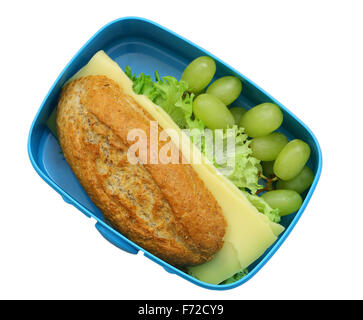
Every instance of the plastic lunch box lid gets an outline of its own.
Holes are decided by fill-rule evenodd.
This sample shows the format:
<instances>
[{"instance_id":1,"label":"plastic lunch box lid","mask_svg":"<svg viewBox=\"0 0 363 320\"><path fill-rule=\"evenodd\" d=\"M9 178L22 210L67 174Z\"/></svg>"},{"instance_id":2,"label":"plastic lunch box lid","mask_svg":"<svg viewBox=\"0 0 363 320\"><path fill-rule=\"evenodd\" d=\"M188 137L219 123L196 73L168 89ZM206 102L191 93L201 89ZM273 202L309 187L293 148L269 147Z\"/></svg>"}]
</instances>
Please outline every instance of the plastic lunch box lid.
<instances>
[{"instance_id":1,"label":"plastic lunch box lid","mask_svg":"<svg viewBox=\"0 0 363 320\"><path fill-rule=\"evenodd\" d=\"M167 272L176 274L197 285L208 289L221 290L231 289L241 285L253 277L272 256L286 239L300 218L308 203L315 189L321 174L322 166L322 156L320 147L318 142L311 130L300 120L282 105L254 83L225 63L205 50L186 39L158 24L147 19L136 17L125 17L110 22L98 31L76 54L63 70L52 86L39 109L34 119L30 129L28 141L28 152L30 160L34 168L41 178L60 194L66 202L73 205L88 217L93 217L97 221L95 227L102 235L106 239L117 247L129 253L136 254L140 251L147 257L162 266ZM243 81L250 84L257 91L272 101L278 104L284 112L293 118L307 133L310 137L310 145L312 142L316 155L316 163L315 178L304 200L303 204L290 223L284 232L247 275L241 279L233 283L225 285L214 285L203 282L185 273L148 252L122 235L96 216L84 206L74 199L61 188L40 168L35 160L36 153L32 138L34 133L35 128L38 124L39 116L46 102L57 86L62 82L61 86L67 79L64 78L66 72L74 63L79 56L83 54L90 44L98 41L102 34L112 27L121 27L129 22L136 23L140 23L156 30L160 30L192 47L204 55L211 56L218 63L240 77Z\"/></svg>"}]
</instances>

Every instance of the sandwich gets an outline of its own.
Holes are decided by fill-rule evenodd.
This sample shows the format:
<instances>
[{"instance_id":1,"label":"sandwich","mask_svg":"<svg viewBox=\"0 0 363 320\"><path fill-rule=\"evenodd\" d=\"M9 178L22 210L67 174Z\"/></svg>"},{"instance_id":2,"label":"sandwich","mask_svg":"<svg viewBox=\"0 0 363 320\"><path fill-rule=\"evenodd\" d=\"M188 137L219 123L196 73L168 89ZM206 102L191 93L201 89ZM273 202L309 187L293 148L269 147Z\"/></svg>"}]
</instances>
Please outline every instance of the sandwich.
<instances>
[{"instance_id":1,"label":"sandwich","mask_svg":"<svg viewBox=\"0 0 363 320\"><path fill-rule=\"evenodd\" d=\"M124 71L103 51L99 51L63 87L57 108L56 121L58 139L66 161L92 201L102 212L106 222L129 239L156 256L202 281L213 284L223 283L237 274L242 273L270 247L284 230L274 210L259 197L238 187L227 174L223 174L190 135L183 130L184 122L179 120L180 114L174 116L159 104L153 93L135 89L135 78L128 69ZM183 98L194 97L187 88L182 94ZM187 120L198 126L197 120L192 113ZM164 155L164 162L157 158ZM236 128L232 128L236 134L240 134ZM156 135L157 144L152 143Z\"/></svg>"}]
</instances>

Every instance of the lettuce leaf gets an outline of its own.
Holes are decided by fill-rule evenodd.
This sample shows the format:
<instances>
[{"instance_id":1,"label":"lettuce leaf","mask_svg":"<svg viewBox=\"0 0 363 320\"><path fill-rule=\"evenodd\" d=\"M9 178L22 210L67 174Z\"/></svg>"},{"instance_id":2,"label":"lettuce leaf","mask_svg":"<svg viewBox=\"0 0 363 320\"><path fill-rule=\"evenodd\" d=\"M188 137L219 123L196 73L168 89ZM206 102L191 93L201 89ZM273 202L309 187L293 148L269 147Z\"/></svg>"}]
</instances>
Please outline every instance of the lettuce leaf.
<instances>
[{"instance_id":1,"label":"lettuce leaf","mask_svg":"<svg viewBox=\"0 0 363 320\"><path fill-rule=\"evenodd\" d=\"M243 191L247 198L257 209L260 212L267 216L272 222L276 222L277 223L281 221L281 217L279 213L279 209L275 208L274 210L262 197L255 195L251 194L245 191Z\"/></svg>"},{"instance_id":2,"label":"lettuce leaf","mask_svg":"<svg viewBox=\"0 0 363 320\"><path fill-rule=\"evenodd\" d=\"M156 82L149 76L141 73L137 76L132 73L130 68L128 65L125 69L126 74L133 82L133 89L135 93L146 95L147 97L166 111L177 125L182 129L198 128L202 130L205 126L199 119L195 119L193 114L192 103L194 98L194 94L188 94L188 84L184 81L179 81L175 78L171 76L160 77L157 71L155 73Z\"/></svg>"},{"instance_id":3,"label":"lettuce leaf","mask_svg":"<svg viewBox=\"0 0 363 320\"><path fill-rule=\"evenodd\" d=\"M259 177L259 172L262 172L260 161L252 156L252 151L249 147L250 141L244 132L244 128L234 125L234 126L223 131L223 143L226 144L229 138L234 138L235 144L234 152L230 154L226 148L223 155L225 165L218 164L215 158L213 162L216 168L239 188L243 190L248 189L253 195L258 190L264 187L258 183ZM228 164L233 163L232 167Z\"/></svg>"},{"instance_id":4,"label":"lettuce leaf","mask_svg":"<svg viewBox=\"0 0 363 320\"><path fill-rule=\"evenodd\" d=\"M229 284L235 282L239 280L248 274L248 272L247 268L246 268L235 274L231 277L225 280L221 283L219 284L222 285Z\"/></svg>"}]
</instances>

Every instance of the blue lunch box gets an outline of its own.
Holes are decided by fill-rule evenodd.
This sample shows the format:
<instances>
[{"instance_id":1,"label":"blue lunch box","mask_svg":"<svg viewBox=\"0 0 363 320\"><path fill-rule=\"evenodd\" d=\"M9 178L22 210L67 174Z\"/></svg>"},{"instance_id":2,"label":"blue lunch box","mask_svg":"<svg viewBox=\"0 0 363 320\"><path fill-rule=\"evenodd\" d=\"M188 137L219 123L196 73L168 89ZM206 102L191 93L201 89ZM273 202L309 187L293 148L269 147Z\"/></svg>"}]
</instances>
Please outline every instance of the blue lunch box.
<instances>
[{"instance_id":1,"label":"blue lunch box","mask_svg":"<svg viewBox=\"0 0 363 320\"><path fill-rule=\"evenodd\" d=\"M222 61L205 50L171 31L157 24L146 19L134 17L125 17L109 23L96 33L78 52L59 75L43 102L31 126L28 141L28 151L31 163L40 177L62 196L64 201L75 206L88 217L92 217L97 221L95 226L102 236L114 245L128 253L137 254L140 250L147 257L162 266L167 272L176 274L195 284L208 289L221 290L234 288L244 283L254 276L271 257L286 239L298 221L306 207L313 193L319 179L322 167L322 156L318 142L309 128L276 100L244 76ZM263 102L273 102L280 106L283 112L284 118L283 124L279 131L283 132L289 139L298 138L308 143L311 149L311 155L308 164L315 174L315 178L310 188L303 195L304 201L299 211L293 214L283 217L281 223L286 229L279 237L277 241L256 261L249 267L249 274L234 283L223 285L213 285L198 280L153 255L128 239L104 222L102 213L91 201L77 180L66 162L56 139L46 126L46 121L57 104L61 88L67 80L89 61L92 56L102 49L124 69L128 64L136 74L143 73L152 75L158 69L160 76L170 75L179 79L186 65L199 56L208 55L215 60L217 67L215 78L227 75L237 76L243 83L242 95L232 104L244 107L248 109Z\"/></svg>"}]
</instances>

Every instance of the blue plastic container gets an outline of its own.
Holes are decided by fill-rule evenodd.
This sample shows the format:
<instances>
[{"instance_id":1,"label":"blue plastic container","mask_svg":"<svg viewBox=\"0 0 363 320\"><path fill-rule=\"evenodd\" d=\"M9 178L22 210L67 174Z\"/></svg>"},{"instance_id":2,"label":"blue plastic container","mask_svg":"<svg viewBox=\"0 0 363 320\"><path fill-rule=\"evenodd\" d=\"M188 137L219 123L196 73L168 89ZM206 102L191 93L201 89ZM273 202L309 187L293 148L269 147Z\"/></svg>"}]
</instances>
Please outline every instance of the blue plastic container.
<instances>
[{"instance_id":1,"label":"blue plastic container","mask_svg":"<svg viewBox=\"0 0 363 320\"><path fill-rule=\"evenodd\" d=\"M142 250L145 256L159 264L167 271L178 275L204 288L219 290L231 289L244 283L254 276L271 257L286 239L300 218L310 199L319 179L322 166L322 157L318 142L308 127L277 101L248 79L216 57L203 49L171 31L153 22L142 18L127 17L119 19L108 24L95 34L77 53L61 73L45 98L31 126L28 142L28 150L31 163L38 174L54 189L63 197L64 201L75 206L88 217L92 217L97 221L95 226L102 236L119 248L130 253L135 254ZM235 283L224 285L213 285L199 281L169 264L156 257L126 238L104 222L102 213L91 201L78 182L64 158L57 142L46 126L46 122L53 109L56 107L62 86L73 74L86 64L93 55L102 49L123 68L129 64L135 73L153 74L156 69L161 76L170 75L179 78L187 64L198 56L209 55L216 61L217 67L216 77L228 75L234 75L241 79L243 86L242 96L233 104L249 108L263 102L273 102L279 105L283 111L284 117L283 125L280 130L290 138L299 138L307 142L311 148L311 156L308 164L315 174L315 179L309 190L305 193L303 205L297 213L284 217L281 222L286 229L275 243L265 253L261 258L249 267L249 274Z\"/></svg>"}]
</instances>

